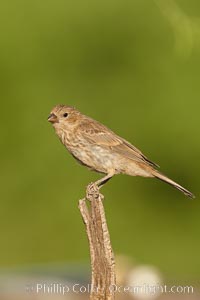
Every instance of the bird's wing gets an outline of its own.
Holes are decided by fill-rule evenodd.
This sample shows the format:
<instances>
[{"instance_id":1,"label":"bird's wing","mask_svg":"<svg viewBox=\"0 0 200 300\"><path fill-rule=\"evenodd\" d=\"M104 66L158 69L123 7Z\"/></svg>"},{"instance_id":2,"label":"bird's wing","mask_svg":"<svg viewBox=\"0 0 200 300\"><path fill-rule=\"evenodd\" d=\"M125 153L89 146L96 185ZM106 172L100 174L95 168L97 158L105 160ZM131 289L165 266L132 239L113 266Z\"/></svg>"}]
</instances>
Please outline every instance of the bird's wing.
<instances>
[{"instance_id":1,"label":"bird's wing","mask_svg":"<svg viewBox=\"0 0 200 300\"><path fill-rule=\"evenodd\" d=\"M80 134L81 132L82 137L90 143L98 145L102 147L109 148L116 153L120 154L123 156L127 157L129 159L140 162L146 163L151 166L155 167L159 167L155 163L149 160L141 151L124 139L118 136L108 128L105 126L94 120L88 118L88 119L83 120L79 126Z\"/></svg>"}]
</instances>

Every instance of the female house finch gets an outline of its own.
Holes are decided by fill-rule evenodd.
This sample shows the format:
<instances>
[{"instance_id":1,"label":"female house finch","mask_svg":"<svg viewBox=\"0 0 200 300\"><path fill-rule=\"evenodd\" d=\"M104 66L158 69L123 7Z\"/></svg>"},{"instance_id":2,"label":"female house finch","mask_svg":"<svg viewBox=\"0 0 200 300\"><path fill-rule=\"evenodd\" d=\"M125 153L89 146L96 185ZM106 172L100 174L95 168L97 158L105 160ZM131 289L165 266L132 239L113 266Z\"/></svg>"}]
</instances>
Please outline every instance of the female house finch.
<instances>
[{"instance_id":1,"label":"female house finch","mask_svg":"<svg viewBox=\"0 0 200 300\"><path fill-rule=\"evenodd\" d=\"M101 186L110 179L113 175L122 173L133 176L155 177L175 187L189 197L194 198L194 195L177 183L162 174L156 169L157 165L149 160L143 153L127 141L117 135L108 128L95 120L84 115L74 108L69 106L61 105L56 105L52 110L50 115L47 120L51 122L60 140L68 150L80 163L97 172L106 174L107 175L94 183L100 187Z\"/></svg>"}]
</instances>

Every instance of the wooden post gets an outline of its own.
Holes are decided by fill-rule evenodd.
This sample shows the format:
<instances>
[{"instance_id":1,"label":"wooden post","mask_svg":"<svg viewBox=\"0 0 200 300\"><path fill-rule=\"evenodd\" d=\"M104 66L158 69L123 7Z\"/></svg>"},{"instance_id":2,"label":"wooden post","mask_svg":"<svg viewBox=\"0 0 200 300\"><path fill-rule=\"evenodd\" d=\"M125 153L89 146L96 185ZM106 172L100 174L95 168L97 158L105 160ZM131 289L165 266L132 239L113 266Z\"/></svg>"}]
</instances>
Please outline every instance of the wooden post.
<instances>
[{"instance_id":1,"label":"wooden post","mask_svg":"<svg viewBox=\"0 0 200 300\"><path fill-rule=\"evenodd\" d=\"M91 277L92 275L91 283L90 300L112 300L116 297L112 287L116 285L115 266L114 255L112 249L111 243L104 210L103 202L103 195L99 193L99 188L94 184L89 184L86 190L86 198L79 200L79 209L81 213L86 229L87 236L89 241L90 254L91 262ZM86 201L88 201L88 206L86 202Z\"/></svg>"}]
</instances>

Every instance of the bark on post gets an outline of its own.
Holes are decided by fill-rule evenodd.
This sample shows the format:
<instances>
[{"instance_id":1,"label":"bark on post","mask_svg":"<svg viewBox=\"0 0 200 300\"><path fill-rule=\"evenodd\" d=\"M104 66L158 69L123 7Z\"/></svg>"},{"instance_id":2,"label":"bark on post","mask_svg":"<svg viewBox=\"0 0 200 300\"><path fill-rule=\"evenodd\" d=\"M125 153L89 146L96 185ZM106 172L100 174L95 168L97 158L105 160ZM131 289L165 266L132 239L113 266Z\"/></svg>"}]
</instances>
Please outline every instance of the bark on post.
<instances>
[{"instance_id":1,"label":"bark on post","mask_svg":"<svg viewBox=\"0 0 200 300\"><path fill-rule=\"evenodd\" d=\"M112 287L116 284L115 267L114 255L112 249L110 238L105 215L103 203L102 204L103 196L99 192L98 186L91 184L87 187L86 194L86 198L79 200L79 209L81 213L86 229L87 236L89 241L90 254L91 262L91 285L90 300L113 300L115 297ZM88 200L88 206L86 201Z\"/></svg>"}]
</instances>

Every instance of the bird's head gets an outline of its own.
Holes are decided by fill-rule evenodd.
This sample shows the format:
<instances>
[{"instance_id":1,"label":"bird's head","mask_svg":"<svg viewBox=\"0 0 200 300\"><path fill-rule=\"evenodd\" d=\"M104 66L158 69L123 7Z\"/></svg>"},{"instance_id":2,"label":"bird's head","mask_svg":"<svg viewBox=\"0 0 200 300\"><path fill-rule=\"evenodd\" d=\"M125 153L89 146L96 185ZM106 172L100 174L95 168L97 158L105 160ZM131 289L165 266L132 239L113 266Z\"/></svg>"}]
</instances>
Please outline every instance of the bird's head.
<instances>
[{"instance_id":1,"label":"bird's head","mask_svg":"<svg viewBox=\"0 0 200 300\"><path fill-rule=\"evenodd\" d=\"M54 127L60 126L59 127L65 126L66 128L68 125L75 124L79 118L80 114L74 107L63 105L56 105L52 110L48 118L48 121L52 123Z\"/></svg>"}]
</instances>

